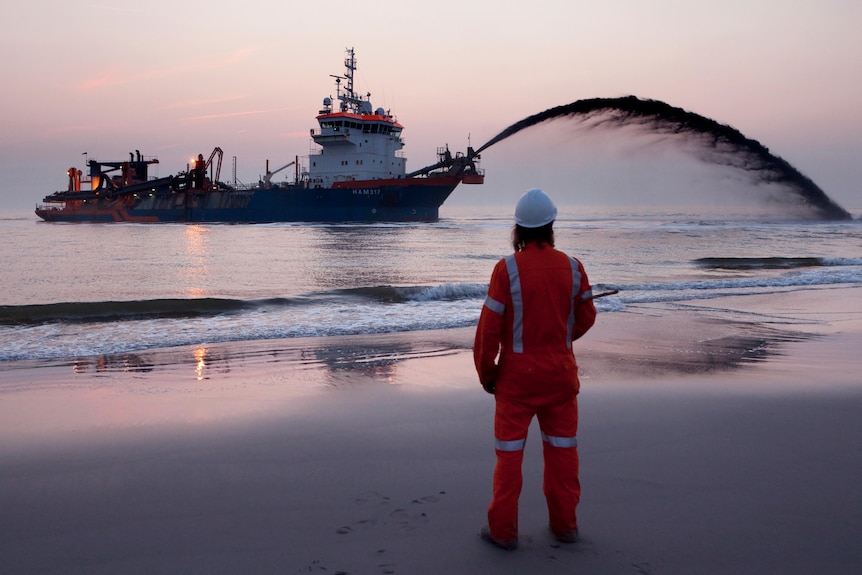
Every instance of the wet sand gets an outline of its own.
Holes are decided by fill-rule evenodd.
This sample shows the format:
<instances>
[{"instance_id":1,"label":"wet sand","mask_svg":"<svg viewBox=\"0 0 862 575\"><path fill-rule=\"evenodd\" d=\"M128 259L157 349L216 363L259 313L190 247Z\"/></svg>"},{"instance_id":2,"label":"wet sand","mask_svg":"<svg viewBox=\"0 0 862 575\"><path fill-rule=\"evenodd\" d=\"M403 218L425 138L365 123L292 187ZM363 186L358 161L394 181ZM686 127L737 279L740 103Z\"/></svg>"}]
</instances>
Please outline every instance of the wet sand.
<instances>
[{"instance_id":1,"label":"wet sand","mask_svg":"<svg viewBox=\"0 0 862 575\"><path fill-rule=\"evenodd\" d=\"M519 550L508 553L490 547L478 538L491 490L493 400L478 387L472 367L471 329L319 340L275 341L176 349L62 365L17 364L0 371L0 554L3 573L597 573L857 573L862 565L859 479L862 475L862 387L858 375L858 350L862 349L862 305L856 289L792 292L763 303L770 311L757 321L717 321L710 308L734 309L733 297L682 308L655 307L605 315L576 349L582 368L580 448L583 492L579 513L582 541L561 547L548 536L541 484L541 445L535 425L527 445Z\"/></svg>"}]
</instances>

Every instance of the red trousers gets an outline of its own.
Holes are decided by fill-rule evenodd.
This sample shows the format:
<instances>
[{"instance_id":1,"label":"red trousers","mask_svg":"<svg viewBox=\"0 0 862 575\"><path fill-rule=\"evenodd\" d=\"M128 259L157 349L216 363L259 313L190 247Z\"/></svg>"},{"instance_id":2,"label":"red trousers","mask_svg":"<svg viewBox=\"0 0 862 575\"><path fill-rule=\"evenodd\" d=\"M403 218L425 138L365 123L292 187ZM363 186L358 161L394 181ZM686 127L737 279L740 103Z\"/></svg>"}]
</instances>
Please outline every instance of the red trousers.
<instances>
[{"instance_id":1,"label":"red trousers","mask_svg":"<svg viewBox=\"0 0 862 575\"><path fill-rule=\"evenodd\" d=\"M515 540L518 535L518 501L522 486L522 461L529 426L534 415L538 418L543 440L544 474L543 487L549 514L549 526L554 533L563 534L577 530L576 508L580 500L579 463L576 440L578 420L577 396L562 403L548 406L534 406L496 396L495 429L497 464L495 468L493 482L493 498L488 510L489 527L493 537L500 540Z\"/></svg>"}]
</instances>

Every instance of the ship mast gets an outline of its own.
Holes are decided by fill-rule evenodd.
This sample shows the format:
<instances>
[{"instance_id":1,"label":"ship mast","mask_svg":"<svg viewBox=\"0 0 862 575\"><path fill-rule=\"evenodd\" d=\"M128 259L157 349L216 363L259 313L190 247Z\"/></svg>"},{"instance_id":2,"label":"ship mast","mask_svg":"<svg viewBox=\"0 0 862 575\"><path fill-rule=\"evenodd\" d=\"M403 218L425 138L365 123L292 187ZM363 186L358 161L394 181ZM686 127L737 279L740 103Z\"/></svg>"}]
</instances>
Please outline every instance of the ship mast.
<instances>
[{"instance_id":1,"label":"ship mast","mask_svg":"<svg viewBox=\"0 0 862 575\"><path fill-rule=\"evenodd\" d=\"M336 78L337 98L342 102L340 108L342 112L362 113L363 108L362 104L364 100L354 92L353 86L354 74L356 67L355 53L353 48L348 48L344 64L346 69L345 76L339 76L331 75ZM346 88L344 92L341 91L341 80L346 80ZM366 97L370 99L370 92Z\"/></svg>"}]
</instances>

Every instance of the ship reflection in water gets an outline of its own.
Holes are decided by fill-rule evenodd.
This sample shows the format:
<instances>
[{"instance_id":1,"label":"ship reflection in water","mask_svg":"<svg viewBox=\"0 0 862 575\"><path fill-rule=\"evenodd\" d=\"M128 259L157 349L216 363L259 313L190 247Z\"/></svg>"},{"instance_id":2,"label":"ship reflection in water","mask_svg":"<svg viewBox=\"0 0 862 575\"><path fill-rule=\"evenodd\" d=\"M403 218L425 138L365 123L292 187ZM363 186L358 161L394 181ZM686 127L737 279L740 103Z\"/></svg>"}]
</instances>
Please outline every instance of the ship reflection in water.
<instances>
[{"instance_id":1,"label":"ship reflection in water","mask_svg":"<svg viewBox=\"0 0 862 575\"><path fill-rule=\"evenodd\" d=\"M459 353L469 348L469 343L436 333L402 334L369 336L351 336L253 342L233 342L158 350L148 353L108 355L74 360L72 365L74 373L79 376L110 377L119 381L127 374L140 384L141 389L157 388L166 390L187 388L190 382L216 381L220 389L230 389L235 385L245 389L256 386L275 388L288 386L287 392L326 388L345 388L380 382L397 383L398 366L407 360ZM234 379L234 371L248 372L250 367L256 381L243 381L238 376Z\"/></svg>"}]
</instances>

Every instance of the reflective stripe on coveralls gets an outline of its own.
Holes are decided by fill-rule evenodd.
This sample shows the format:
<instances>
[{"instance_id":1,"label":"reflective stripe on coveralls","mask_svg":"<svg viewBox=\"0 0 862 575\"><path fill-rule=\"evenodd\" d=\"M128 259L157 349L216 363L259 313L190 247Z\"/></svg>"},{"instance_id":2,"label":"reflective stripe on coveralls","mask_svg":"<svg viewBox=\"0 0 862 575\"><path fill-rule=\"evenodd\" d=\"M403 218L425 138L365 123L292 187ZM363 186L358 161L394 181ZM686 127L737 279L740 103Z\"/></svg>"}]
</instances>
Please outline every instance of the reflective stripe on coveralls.
<instances>
[{"instance_id":1,"label":"reflective stripe on coveralls","mask_svg":"<svg viewBox=\"0 0 862 575\"><path fill-rule=\"evenodd\" d=\"M514 254L510 254L505 260L510 282L510 289L513 305L513 353L523 353L523 301L520 281L520 277Z\"/></svg>"},{"instance_id":2,"label":"reflective stripe on coveralls","mask_svg":"<svg viewBox=\"0 0 862 575\"><path fill-rule=\"evenodd\" d=\"M576 437L568 437L550 436L542 431L542 439L547 443L553 447L564 448L568 448L577 447L578 443ZM525 450L526 439L512 440L506 441L495 438L495 448L500 451L510 452L521 451Z\"/></svg>"},{"instance_id":3,"label":"reflective stripe on coveralls","mask_svg":"<svg viewBox=\"0 0 862 575\"><path fill-rule=\"evenodd\" d=\"M542 440L554 447L565 448L577 447L578 443L576 437L567 437L551 436L546 434L542 431Z\"/></svg>"},{"instance_id":4,"label":"reflective stripe on coveralls","mask_svg":"<svg viewBox=\"0 0 862 575\"><path fill-rule=\"evenodd\" d=\"M505 311L505 304L498 301L494 299L487 295L484 305L492 311L501 315L503 315Z\"/></svg>"},{"instance_id":5,"label":"reflective stripe on coveralls","mask_svg":"<svg viewBox=\"0 0 862 575\"><path fill-rule=\"evenodd\" d=\"M509 452L522 451L525 449L526 439L513 440L509 441L500 440L495 438L495 447L497 450Z\"/></svg>"},{"instance_id":6,"label":"reflective stripe on coveralls","mask_svg":"<svg viewBox=\"0 0 862 575\"><path fill-rule=\"evenodd\" d=\"M581 277L577 263L573 258L569 257L569 261L572 271L572 296L571 301L573 302L567 324L567 330L566 345L567 349L571 349L572 345L573 331L575 323L575 307L574 302L580 289Z\"/></svg>"},{"instance_id":7,"label":"reflective stripe on coveralls","mask_svg":"<svg viewBox=\"0 0 862 575\"><path fill-rule=\"evenodd\" d=\"M510 288L513 305L513 353L523 353L523 300L519 273L514 254L510 254L505 260L510 282ZM572 303L577 296L580 289L581 277L577 261L569 257L572 274ZM575 308L573 304L567 322L567 329L566 346L570 350L572 346L572 337L575 324ZM505 306L487 296L485 303L491 310L501 314L505 311ZM593 296L590 290L583 294L581 300L584 301ZM499 307L489 305L488 299Z\"/></svg>"}]
</instances>

